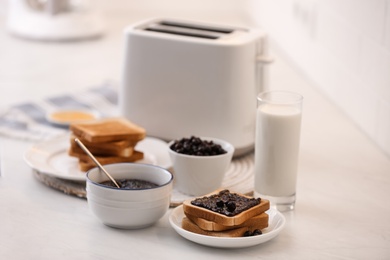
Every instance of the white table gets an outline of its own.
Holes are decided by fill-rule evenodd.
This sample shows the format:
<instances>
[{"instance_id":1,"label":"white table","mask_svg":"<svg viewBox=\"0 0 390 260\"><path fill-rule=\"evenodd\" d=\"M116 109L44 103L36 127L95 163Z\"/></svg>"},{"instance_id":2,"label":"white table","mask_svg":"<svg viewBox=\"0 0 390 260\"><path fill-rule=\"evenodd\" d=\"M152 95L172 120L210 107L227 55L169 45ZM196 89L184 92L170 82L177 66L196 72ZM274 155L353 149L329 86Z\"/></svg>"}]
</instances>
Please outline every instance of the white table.
<instances>
[{"instance_id":1,"label":"white table","mask_svg":"<svg viewBox=\"0 0 390 260\"><path fill-rule=\"evenodd\" d=\"M270 80L272 89L289 89L300 93L305 97L304 104L297 202L295 211L284 214L287 220L286 227L278 237L264 244L250 248L230 250L205 247L183 239L168 224L169 211L155 226L140 230L119 230L104 226L90 213L86 200L66 195L44 185L35 179L31 170L23 160L22 155L31 142L1 138L0 214L0 259L201 259L230 258L245 259L390 259L390 159L374 144L336 107L324 97L279 55L271 68ZM121 64L122 42L121 28L140 17L132 17L126 20L123 16L112 19L106 35L101 40L76 43L42 43L25 41L11 37L4 31L0 31L0 106L5 107L14 103L82 89L111 79L119 81Z\"/></svg>"}]
</instances>

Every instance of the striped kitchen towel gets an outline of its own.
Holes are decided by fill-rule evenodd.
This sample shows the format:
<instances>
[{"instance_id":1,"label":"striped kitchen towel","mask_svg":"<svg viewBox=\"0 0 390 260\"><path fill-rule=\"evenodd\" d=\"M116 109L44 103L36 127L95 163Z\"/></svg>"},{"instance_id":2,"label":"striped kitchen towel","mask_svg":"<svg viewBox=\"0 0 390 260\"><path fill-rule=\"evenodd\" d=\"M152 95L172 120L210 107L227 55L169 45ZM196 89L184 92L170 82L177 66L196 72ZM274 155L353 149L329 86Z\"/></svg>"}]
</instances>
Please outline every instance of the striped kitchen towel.
<instances>
[{"instance_id":1,"label":"striped kitchen towel","mask_svg":"<svg viewBox=\"0 0 390 260\"><path fill-rule=\"evenodd\" d=\"M58 109L68 109L87 108L96 110L103 117L109 117L118 115L117 107L118 93L114 83L106 83L99 86L89 88L78 93L66 94L50 97L37 101L32 101L14 105L6 109L0 110L0 135L21 139L35 141L46 140L66 134L69 130L66 128L55 126L46 120L46 114L51 111Z\"/></svg>"}]
</instances>

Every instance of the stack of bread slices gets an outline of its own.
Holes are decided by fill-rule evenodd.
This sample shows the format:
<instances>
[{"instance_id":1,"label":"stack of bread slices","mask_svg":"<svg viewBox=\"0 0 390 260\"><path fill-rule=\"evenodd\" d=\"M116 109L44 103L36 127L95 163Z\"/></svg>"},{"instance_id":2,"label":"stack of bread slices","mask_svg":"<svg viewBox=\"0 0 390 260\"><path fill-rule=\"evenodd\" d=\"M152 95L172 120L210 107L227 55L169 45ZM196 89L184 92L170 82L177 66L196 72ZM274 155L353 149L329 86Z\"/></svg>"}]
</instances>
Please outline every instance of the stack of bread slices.
<instances>
[{"instance_id":1,"label":"stack of bread slices","mask_svg":"<svg viewBox=\"0 0 390 260\"><path fill-rule=\"evenodd\" d=\"M269 201L264 199L256 199L237 193L232 193L228 190L219 190L201 198L186 200L183 204L183 208L185 216L182 221L182 228L188 231L204 235L220 237L236 237L251 236L261 234L261 230L268 227L269 216L266 212L270 207ZM257 200L258 204L254 205L249 208L242 211L237 211L237 214L223 214L223 211L234 213L234 210L230 209L221 209L235 203L234 208L249 202L249 200ZM211 207L216 208L220 208L220 213L198 205L196 200L200 200ZM222 205L215 205L219 203Z\"/></svg>"},{"instance_id":2,"label":"stack of bread slices","mask_svg":"<svg viewBox=\"0 0 390 260\"><path fill-rule=\"evenodd\" d=\"M102 165L114 163L127 162L134 162L143 159L144 155L143 152L135 150L136 144L144 138L146 134L145 130L141 127L123 118L109 118L107 119L103 119L71 124L70 127L71 132L70 145L68 152L69 156L77 157L79 161L79 169L82 171L87 171L97 165L93 162L89 157L79 146L75 141L75 138L78 138L96 158Z\"/></svg>"}]
</instances>

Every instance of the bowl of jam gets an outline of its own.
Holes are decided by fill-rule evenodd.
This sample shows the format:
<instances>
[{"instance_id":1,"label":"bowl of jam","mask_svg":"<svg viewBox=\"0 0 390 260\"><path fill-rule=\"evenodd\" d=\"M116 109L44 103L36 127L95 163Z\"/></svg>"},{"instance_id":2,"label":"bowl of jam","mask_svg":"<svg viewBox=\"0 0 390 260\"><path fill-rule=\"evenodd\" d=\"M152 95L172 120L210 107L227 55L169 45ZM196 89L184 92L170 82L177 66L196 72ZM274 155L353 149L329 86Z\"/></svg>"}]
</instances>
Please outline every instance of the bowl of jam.
<instances>
[{"instance_id":1,"label":"bowl of jam","mask_svg":"<svg viewBox=\"0 0 390 260\"><path fill-rule=\"evenodd\" d=\"M146 227L151 225L160 219L169 209L173 180L172 174L167 170L158 166L136 163L117 163L104 166L120 187L116 187L114 183L102 172L98 168L94 168L88 171L86 177L87 181L86 186L88 205L95 216L101 220L105 225L117 228L130 229L136 229Z\"/></svg>"},{"instance_id":2,"label":"bowl of jam","mask_svg":"<svg viewBox=\"0 0 390 260\"><path fill-rule=\"evenodd\" d=\"M221 187L225 174L231 162L234 151L233 145L224 140L211 137L202 137L191 136L169 142L169 152L173 167L174 174L175 176L176 188L183 193L193 196L198 196L207 194Z\"/></svg>"}]
</instances>

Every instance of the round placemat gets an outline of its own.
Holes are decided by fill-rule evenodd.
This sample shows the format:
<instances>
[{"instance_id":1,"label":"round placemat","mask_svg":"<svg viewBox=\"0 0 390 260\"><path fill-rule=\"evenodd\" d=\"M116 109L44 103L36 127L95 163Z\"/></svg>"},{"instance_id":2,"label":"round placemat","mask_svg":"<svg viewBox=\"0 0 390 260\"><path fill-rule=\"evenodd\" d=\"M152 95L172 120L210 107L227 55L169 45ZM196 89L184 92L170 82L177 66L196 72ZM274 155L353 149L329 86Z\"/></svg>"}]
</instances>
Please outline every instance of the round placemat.
<instances>
[{"instance_id":1,"label":"round placemat","mask_svg":"<svg viewBox=\"0 0 390 260\"><path fill-rule=\"evenodd\" d=\"M86 191L85 182L80 182L63 179L51 176L33 169L34 176L41 182L48 186L57 190L61 191L66 194L76 196L82 198L86 198Z\"/></svg>"},{"instance_id":2,"label":"round placemat","mask_svg":"<svg viewBox=\"0 0 390 260\"><path fill-rule=\"evenodd\" d=\"M241 194L252 195L253 191L254 179L253 175L254 169L254 154L252 153L232 160L227 172L223 181L222 187ZM34 176L41 182L50 187L69 195L76 196L80 198L86 198L85 182L78 182L54 177L36 170L33 170ZM182 193L175 189L175 184L171 198L171 207L175 207L182 204L183 201L189 199L193 198L193 197Z\"/></svg>"}]
</instances>

